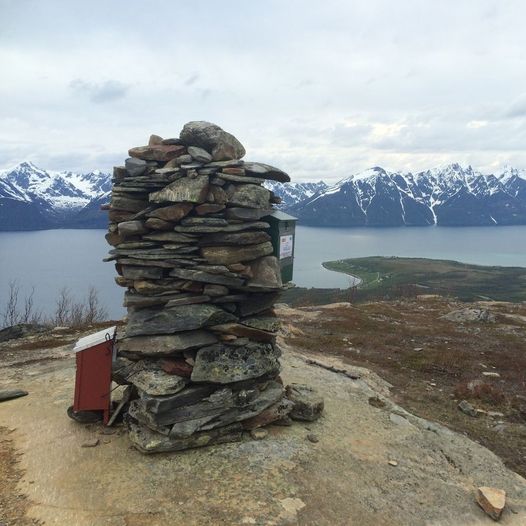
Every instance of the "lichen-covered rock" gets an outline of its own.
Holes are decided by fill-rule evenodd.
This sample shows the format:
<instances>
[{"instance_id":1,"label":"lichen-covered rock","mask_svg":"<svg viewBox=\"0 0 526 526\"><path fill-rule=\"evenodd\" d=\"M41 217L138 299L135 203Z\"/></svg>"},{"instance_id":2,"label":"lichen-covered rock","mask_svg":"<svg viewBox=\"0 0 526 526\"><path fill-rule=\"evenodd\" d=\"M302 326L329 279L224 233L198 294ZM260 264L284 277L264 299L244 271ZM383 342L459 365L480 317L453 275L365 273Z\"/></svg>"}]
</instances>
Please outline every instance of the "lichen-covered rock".
<instances>
[{"instance_id":1,"label":"lichen-covered rock","mask_svg":"<svg viewBox=\"0 0 526 526\"><path fill-rule=\"evenodd\" d=\"M161 203L165 202L186 203L203 203L206 199L208 191L209 181L207 176L198 176L194 178L185 177L177 180L171 183L161 190L150 194L149 198L150 202Z\"/></svg>"},{"instance_id":2,"label":"lichen-covered rock","mask_svg":"<svg viewBox=\"0 0 526 526\"><path fill-rule=\"evenodd\" d=\"M322 414L324 407L324 401L322 397L318 395L314 389L306 385L293 383L286 387L286 398L290 400L294 405L290 415L294 420L311 421L317 420Z\"/></svg>"},{"instance_id":3,"label":"lichen-covered rock","mask_svg":"<svg viewBox=\"0 0 526 526\"><path fill-rule=\"evenodd\" d=\"M269 374L278 374L280 369L279 361L280 351L276 344L249 342L246 346L238 347L218 344L200 349L196 355L194 367L191 378L192 382L210 382L223 384L236 382Z\"/></svg>"}]
</instances>

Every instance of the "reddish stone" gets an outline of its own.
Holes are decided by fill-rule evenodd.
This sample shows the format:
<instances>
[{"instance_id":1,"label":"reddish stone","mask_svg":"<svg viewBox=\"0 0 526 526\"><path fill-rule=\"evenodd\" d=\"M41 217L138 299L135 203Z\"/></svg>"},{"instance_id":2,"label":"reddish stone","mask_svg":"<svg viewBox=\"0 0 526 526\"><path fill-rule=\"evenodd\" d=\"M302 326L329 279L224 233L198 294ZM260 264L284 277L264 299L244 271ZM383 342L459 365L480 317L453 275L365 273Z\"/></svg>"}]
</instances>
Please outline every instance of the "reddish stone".
<instances>
[{"instance_id":1,"label":"reddish stone","mask_svg":"<svg viewBox=\"0 0 526 526\"><path fill-rule=\"evenodd\" d=\"M166 359L161 361L161 366L162 370L171 375L176 375L189 378L191 375L193 367L186 362L182 357L178 359Z\"/></svg>"},{"instance_id":2,"label":"reddish stone","mask_svg":"<svg viewBox=\"0 0 526 526\"><path fill-rule=\"evenodd\" d=\"M203 215L216 213L224 209L225 207L224 205L220 204L203 203L203 204L196 206L195 210L197 214L202 216Z\"/></svg>"},{"instance_id":3,"label":"reddish stone","mask_svg":"<svg viewBox=\"0 0 526 526\"><path fill-rule=\"evenodd\" d=\"M235 167L226 167L222 169L222 173L230 175L234 175L241 176L245 175L245 171L243 168Z\"/></svg>"},{"instance_id":4,"label":"reddish stone","mask_svg":"<svg viewBox=\"0 0 526 526\"><path fill-rule=\"evenodd\" d=\"M158 218L153 218L153 217L146 220L146 226L154 230L159 230L164 231L173 230L174 225L171 223Z\"/></svg>"},{"instance_id":5,"label":"reddish stone","mask_svg":"<svg viewBox=\"0 0 526 526\"><path fill-rule=\"evenodd\" d=\"M291 411L294 405L290 400L284 398L254 417L247 419L242 422L244 429L250 430L265 426L271 423L285 419Z\"/></svg>"},{"instance_id":6,"label":"reddish stone","mask_svg":"<svg viewBox=\"0 0 526 526\"><path fill-rule=\"evenodd\" d=\"M147 217L153 217L167 221L178 222L183 218L193 209L193 205L189 203L180 203L178 204L159 208L149 213Z\"/></svg>"},{"instance_id":7,"label":"reddish stone","mask_svg":"<svg viewBox=\"0 0 526 526\"><path fill-rule=\"evenodd\" d=\"M147 161L152 161L165 162L175 158L186 153L186 148L181 145L161 145L156 144L154 145L144 146L132 148L128 151L130 157L138 158Z\"/></svg>"}]
</instances>

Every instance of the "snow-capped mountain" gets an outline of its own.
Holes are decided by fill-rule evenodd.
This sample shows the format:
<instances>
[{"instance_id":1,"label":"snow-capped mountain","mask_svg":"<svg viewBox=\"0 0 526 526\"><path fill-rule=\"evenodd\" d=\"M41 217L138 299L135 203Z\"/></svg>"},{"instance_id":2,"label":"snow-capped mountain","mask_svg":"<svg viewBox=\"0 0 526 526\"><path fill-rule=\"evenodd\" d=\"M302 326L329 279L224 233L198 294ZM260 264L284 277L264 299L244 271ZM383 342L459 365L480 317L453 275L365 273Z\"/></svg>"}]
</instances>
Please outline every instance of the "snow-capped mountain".
<instances>
[{"instance_id":1,"label":"snow-capped mountain","mask_svg":"<svg viewBox=\"0 0 526 526\"><path fill-rule=\"evenodd\" d=\"M321 181L313 183L311 182L301 183L297 182L283 183L272 181L267 181L263 184L267 189L271 190L274 194L281 198L282 202L279 206L281 208L289 208L298 203L314 196L328 188L328 186L325 182Z\"/></svg>"},{"instance_id":2,"label":"snow-capped mountain","mask_svg":"<svg viewBox=\"0 0 526 526\"><path fill-rule=\"evenodd\" d=\"M41 169L29 162L23 162L10 169L0 171L0 230L19 230L74 226L78 215L95 200L99 199L111 190L111 175L98 171L82 174L67 171L61 172L49 171ZM103 213L99 216L93 216L92 226L103 226L107 221Z\"/></svg>"},{"instance_id":3,"label":"snow-capped mountain","mask_svg":"<svg viewBox=\"0 0 526 526\"><path fill-rule=\"evenodd\" d=\"M435 224L453 226L526 224L526 171L507 167L502 173L485 175L474 170L471 166L463 167L457 163L417 173L389 172L378 166L345 179L314 196L287 208L290 212L302 220L303 224L326 226L421 226Z\"/></svg>"}]
</instances>

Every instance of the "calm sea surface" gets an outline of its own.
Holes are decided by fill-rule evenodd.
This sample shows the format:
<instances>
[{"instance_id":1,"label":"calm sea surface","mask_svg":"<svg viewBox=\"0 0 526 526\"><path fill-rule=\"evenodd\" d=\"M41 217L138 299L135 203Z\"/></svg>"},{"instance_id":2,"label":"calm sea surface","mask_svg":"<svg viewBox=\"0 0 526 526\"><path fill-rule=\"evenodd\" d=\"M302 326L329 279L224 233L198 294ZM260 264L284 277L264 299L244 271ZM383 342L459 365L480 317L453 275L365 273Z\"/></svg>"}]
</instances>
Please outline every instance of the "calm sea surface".
<instances>
[{"instance_id":1,"label":"calm sea surface","mask_svg":"<svg viewBox=\"0 0 526 526\"><path fill-rule=\"evenodd\" d=\"M374 255L420 257L448 259L477 264L511 266L526 266L526 226L498 227L469 227L453 228L439 227L403 228L318 228L297 226L296 236L294 281L298 286L315 287L348 287L350 281L347 276L322 269L321 262L330 260ZM59 290L66 286L78 300L87 294L89 285L96 285L101 299L112 317L119 317L125 312L121 305L124 290L114 283L114 264L101 262L109 248L105 241L103 230L51 230L34 232L0 232L0 311L4 310L9 280L16 280L22 287L21 297L34 286L35 290L35 304L45 312L52 313Z\"/></svg>"}]
</instances>

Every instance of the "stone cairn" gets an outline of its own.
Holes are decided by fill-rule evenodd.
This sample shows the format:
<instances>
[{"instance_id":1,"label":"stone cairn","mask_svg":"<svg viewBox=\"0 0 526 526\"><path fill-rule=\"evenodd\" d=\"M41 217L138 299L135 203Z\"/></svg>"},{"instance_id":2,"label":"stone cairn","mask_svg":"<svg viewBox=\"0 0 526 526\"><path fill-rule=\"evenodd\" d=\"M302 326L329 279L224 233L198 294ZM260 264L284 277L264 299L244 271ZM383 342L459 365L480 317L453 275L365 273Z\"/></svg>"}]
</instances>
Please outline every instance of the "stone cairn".
<instances>
[{"instance_id":1,"label":"stone cairn","mask_svg":"<svg viewBox=\"0 0 526 526\"><path fill-rule=\"evenodd\" d=\"M310 420L318 418L324 403L307 386L293 385L285 389L280 378L280 351L274 339L280 325L272 309L282 287L279 261L274 255L267 222L263 220L279 200L262 185L266 179L287 182L291 178L280 170L265 164L241 161L246 150L234 136L211 123L195 120L184 125L179 138L167 139L152 135L147 146L131 148L124 167L115 167L107 239L113 247L107 260L116 261L117 283L126 288L124 304L128 311L124 334L118 335L115 380L129 385L130 400L125 418L131 441L136 448L145 453L172 451L241 439L244 431L293 417Z\"/></svg>"}]
</instances>

